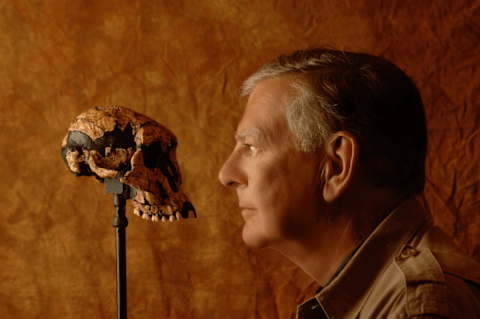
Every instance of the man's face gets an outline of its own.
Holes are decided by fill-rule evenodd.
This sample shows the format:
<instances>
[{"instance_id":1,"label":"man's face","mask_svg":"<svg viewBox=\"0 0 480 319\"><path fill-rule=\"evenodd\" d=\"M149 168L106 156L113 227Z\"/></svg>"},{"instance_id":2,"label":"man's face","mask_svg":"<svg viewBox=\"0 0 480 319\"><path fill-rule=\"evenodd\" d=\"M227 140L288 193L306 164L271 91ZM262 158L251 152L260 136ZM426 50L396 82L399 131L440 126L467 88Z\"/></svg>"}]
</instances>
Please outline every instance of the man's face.
<instances>
[{"instance_id":1,"label":"man's face","mask_svg":"<svg viewBox=\"0 0 480 319\"><path fill-rule=\"evenodd\" d=\"M296 240L308 235L316 224L315 215L321 194L318 183L320 160L319 152L314 152L308 155L296 149L296 138L288 127L285 115L286 101L295 94L289 78L277 78L263 81L256 86L247 103L243 117L237 129L236 146L219 173L221 183L236 190L242 215L245 221L243 232L243 239L248 246L258 248L270 246L274 248L284 244L286 240Z\"/></svg>"}]
</instances>

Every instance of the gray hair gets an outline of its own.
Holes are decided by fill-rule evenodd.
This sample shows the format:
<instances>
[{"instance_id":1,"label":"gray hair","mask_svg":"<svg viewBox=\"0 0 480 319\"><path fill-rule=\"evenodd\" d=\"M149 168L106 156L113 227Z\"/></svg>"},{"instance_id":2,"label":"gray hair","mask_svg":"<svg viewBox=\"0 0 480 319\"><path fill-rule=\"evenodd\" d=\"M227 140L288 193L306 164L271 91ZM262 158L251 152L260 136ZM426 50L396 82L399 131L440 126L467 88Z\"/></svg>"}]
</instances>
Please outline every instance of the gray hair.
<instances>
[{"instance_id":1,"label":"gray hair","mask_svg":"<svg viewBox=\"0 0 480 319\"><path fill-rule=\"evenodd\" d=\"M339 121L342 121L342 116L336 112L335 105L331 105L327 100L313 90L305 77L299 74L295 74L295 70L288 66L276 65L273 63L268 63L245 81L242 86L242 97L248 97L259 83L272 78L287 76L292 78L292 86L296 92L296 97L287 103L286 112L286 117L289 128L297 138L297 149L307 153L314 151L322 147L334 133L330 125L329 119L335 118Z\"/></svg>"}]
</instances>

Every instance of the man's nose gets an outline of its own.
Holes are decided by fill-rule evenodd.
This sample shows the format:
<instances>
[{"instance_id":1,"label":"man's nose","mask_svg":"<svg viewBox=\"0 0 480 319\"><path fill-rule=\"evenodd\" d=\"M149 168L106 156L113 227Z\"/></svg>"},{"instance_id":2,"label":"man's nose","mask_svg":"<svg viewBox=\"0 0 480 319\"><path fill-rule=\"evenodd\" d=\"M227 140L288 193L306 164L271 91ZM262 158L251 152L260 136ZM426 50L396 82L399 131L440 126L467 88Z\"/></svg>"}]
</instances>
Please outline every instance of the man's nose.
<instances>
[{"instance_id":1,"label":"man's nose","mask_svg":"<svg viewBox=\"0 0 480 319\"><path fill-rule=\"evenodd\" d=\"M223 165L218 175L219 180L224 186L229 187L237 187L240 183L239 173L238 168L237 162L234 157L234 153L233 152Z\"/></svg>"}]
</instances>

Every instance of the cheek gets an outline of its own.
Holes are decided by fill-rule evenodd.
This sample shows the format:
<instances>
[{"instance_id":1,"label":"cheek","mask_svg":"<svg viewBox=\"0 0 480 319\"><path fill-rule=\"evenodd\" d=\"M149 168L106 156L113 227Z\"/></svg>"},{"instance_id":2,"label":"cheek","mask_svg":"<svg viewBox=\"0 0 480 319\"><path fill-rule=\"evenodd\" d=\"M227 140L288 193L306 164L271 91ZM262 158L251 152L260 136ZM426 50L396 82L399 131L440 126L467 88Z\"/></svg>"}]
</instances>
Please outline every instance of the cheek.
<instances>
[{"instance_id":1,"label":"cheek","mask_svg":"<svg viewBox=\"0 0 480 319\"><path fill-rule=\"evenodd\" d=\"M309 163L290 154L257 162L249 171L249 185L245 190L247 195L256 209L252 214L246 215L246 222L245 234L263 234L272 241L290 238L298 238L306 235L316 223L315 219L317 207L315 202L316 192L316 182L317 172L314 163Z\"/></svg>"},{"instance_id":2,"label":"cheek","mask_svg":"<svg viewBox=\"0 0 480 319\"><path fill-rule=\"evenodd\" d=\"M257 165L256 170L252 176L252 184L255 194L256 200L260 203L273 202L277 201L280 194L285 192L285 187L284 176L282 173L282 168L277 165L263 162ZM273 203L269 203L270 205Z\"/></svg>"},{"instance_id":3,"label":"cheek","mask_svg":"<svg viewBox=\"0 0 480 319\"><path fill-rule=\"evenodd\" d=\"M275 189L277 200L281 203L283 208L288 218L296 218L300 220L307 218L316 210L317 197L320 196L317 175L318 170L315 163L310 163L292 156L290 160L277 166L277 171L272 173L271 179L276 183Z\"/></svg>"},{"instance_id":4,"label":"cheek","mask_svg":"<svg viewBox=\"0 0 480 319\"><path fill-rule=\"evenodd\" d=\"M252 186L253 196L256 207L262 212L261 217L265 219L265 223L272 224L284 224L290 213L291 215L297 205L298 196L298 184L294 181L294 174L290 174L289 166L284 163L278 161L273 164L258 165L258 172Z\"/></svg>"}]
</instances>

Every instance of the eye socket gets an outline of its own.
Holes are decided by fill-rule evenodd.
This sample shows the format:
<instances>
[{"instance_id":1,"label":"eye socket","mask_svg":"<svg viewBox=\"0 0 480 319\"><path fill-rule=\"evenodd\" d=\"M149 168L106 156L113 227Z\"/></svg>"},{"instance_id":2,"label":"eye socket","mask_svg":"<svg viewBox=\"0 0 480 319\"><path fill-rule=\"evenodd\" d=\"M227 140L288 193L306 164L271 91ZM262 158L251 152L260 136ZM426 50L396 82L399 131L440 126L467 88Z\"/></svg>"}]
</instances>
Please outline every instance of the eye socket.
<instances>
[{"instance_id":1,"label":"eye socket","mask_svg":"<svg viewBox=\"0 0 480 319\"><path fill-rule=\"evenodd\" d=\"M159 160L159 158L163 155L161 146L159 142L152 142L148 147L144 147L142 148L145 166L151 170L152 171L154 171L158 164Z\"/></svg>"}]
</instances>

